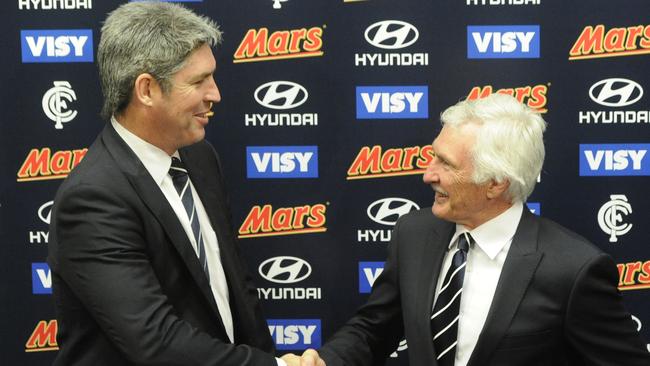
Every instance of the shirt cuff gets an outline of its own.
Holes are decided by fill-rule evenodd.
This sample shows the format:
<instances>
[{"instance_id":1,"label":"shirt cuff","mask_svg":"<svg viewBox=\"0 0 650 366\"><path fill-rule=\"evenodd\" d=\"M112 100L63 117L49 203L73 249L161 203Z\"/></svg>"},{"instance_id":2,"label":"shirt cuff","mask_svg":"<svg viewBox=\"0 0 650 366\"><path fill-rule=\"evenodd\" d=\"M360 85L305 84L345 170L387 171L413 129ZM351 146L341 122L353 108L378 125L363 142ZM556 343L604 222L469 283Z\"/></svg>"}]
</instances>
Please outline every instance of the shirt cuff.
<instances>
[{"instance_id":1,"label":"shirt cuff","mask_svg":"<svg viewBox=\"0 0 650 366\"><path fill-rule=\"evenodd\" d=\"M279 358L276 358L277 365L280 366L288 366L285 361Z\"/></svg>"}]
</instances>

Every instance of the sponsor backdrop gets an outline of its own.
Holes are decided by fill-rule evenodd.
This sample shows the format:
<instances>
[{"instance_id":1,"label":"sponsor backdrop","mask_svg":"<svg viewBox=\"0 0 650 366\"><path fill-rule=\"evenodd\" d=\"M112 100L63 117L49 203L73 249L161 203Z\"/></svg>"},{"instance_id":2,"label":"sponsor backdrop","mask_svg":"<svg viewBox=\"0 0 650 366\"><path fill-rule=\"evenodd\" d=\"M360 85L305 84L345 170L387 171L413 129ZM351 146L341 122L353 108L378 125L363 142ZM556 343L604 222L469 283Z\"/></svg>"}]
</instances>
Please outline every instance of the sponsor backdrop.
<instances>
[{"instance_id":1,"label":"sponsor backdrop","mask_svg":"<svg viewBox=\"0 0 650 366\"><path fill-rule=\"evenodd\" d=\"M392 225L401 214L432 205L432 190L421 183L421 174L432 156L430 144L440 127L438 117L443 109L465 98L480 98L493 93L508 93L541 112L548 123L546 164L528 204L531 211L553 219L583 235L615 258L619 268L621 294L645 338L650 340L650 265L648 177L650 173L650 77L646 69L650 59L650 5L645 0L564 2L545 0L364 0L268 0L242 1L192 0L186 5L221 22L226 38L217 54L218 68L216 79L224 97L207 129L207 136L223 157L237 234L262 298L271 334L282 352L320 346L365 300L374 281L381 272ZM0 355L6 365L49 365L57 350L50 270L46 263L50 212L57 186L82 158L103 124L98 115L102 100L94 60L101 22L121 1L63 0L6 0L0 12L2 68L1 99L2 192L0 197L2 302ZM404 341L389 360L389 365L408 365Z\"/></svg>"}]
</instances>

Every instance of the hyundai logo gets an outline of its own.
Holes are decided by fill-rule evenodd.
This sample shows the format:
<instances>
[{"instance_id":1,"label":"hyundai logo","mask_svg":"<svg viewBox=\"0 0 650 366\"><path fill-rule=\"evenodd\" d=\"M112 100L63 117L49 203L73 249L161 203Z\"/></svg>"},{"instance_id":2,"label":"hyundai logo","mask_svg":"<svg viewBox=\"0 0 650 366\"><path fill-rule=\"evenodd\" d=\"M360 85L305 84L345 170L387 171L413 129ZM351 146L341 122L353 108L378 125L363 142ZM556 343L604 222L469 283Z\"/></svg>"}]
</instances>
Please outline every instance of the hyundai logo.
<instances>
[{"instance_id":1,"label":"hyundai logo","mask_svg":"<svg viewBox=\"0 0 650 366\"><path fill-rule=\"evenodd\" d=\"M51 211L53 203L53 201L49 201L44 204L39 208L38 213L39 218L45 223L49 225L50 223L51 215Z\"/></svg>"},{"instance_id":2,"label":"hyundai logo","mask_svg":"<svg viewBox=\"0 0 650 366\"><path fill-rule=\"evenodd\" d=\"M306 89L300 85L296 83L288 81L271 81L260 86L255 90L254 97L258 103L268 108L281 110L294 108L304 103L308 97L308 93Z\"/></svg>"},{"instance_id":3,"label":"hyundai logo","mask_svg":"<svg viewBox=\"0 0 650 366\"><path fill-rule=\"evenodd\" d=\"M308 262L297 257L285 256L280 256L276 257L270 258L260 264L258 271L263 278L269 281L277 283L295 283L303 280L311 274L311 267Z\"/></svg>"},{"instance_id":4,"label":"hyundai logo","mask_svg":"<svg viewBox=\"0 0 650 366\"><path fill-rule=\"evenodd\" d=\"M589 91L590 98L595 102L602 105L612 107L621 107L633 104L643 96L643 88L637 83L631 80L620 78L608 78L593 84Z\"/></svg>"},{"instance_id":5,"label":"hyundai logo","mask_svg":"<svg viewBox=\"0 0 650 366\"><path fill-rule=\"evenodd\" d=\"M385 198L376 201L370 204L367 209L367 214L370 219L378 223L391 226L395 224L400 217L412 211L420 208L417 204L409 200L401 198Z\"/></svg>"},{"instance_id":6,"label":"hyundai logo","mask_svg":"<svg viewBox=\"0 0 650 366\"><path fill-rule=\"evenodd\" d=\"M419 36L418 30L412 25L406 22L395 20L385 20L373 24L368 27L364 34L366 41L376 47L386 49L399 49L407 47L416 42Z\"/></svg>"}]
</instances>

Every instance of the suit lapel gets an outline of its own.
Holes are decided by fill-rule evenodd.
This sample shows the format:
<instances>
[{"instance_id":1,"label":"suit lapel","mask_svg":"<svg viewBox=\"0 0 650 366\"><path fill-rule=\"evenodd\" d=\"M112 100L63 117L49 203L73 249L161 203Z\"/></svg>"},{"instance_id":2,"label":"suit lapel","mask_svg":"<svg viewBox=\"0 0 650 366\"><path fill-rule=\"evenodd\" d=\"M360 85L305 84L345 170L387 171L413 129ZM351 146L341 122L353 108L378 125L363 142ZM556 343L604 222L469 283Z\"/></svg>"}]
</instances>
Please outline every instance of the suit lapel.
<instances>
[{"instance_id":1,"label":"suit lapel","mask_svg":"<svg viewBox=\"0 0 650 366\"><path fill-rule=\"evenodd\" d=\"M455 228L455 224L444 222L440 222L444 224L436 227L429 231L425 244L421 252L421 261L419 269L418 282L418 289L417 312L419 319L418 324L424 324L420 337L426 340L431 340L431 347L433 347L432 336L430 325L430 319L433 306L434 295L444 257Z\"/></svg>"},{"instance_id":2,"label":"suit lapel","mask_svg":"<svg viewBox=\"0 0 650 366\"><path fill-rule=\"evenodd\" d=\"M190 241L178 218L162 192L142 163L128 146L119 136L110 124L107 124L102 134L102 139L109 153L132 185L134 189L159 223L178 252L204 296L213 309L216 316L220 319L216 304L211 289Z\"/></svg>"},{"instance_id":3,"label":"suit lapel","mask_svg":"<svg viewBox=\"0 0 650 366\"><path fill-rule=\"evenodd\" d=\"M472 366L478 366L483 365L487 362L505 334L515 314L542 257L542 254L537 252L538 229L538 221L525 207L521 219L502 270L494 296L485 323L477 341L476 346L467 365Z\"/></svg>"}]
</instances>

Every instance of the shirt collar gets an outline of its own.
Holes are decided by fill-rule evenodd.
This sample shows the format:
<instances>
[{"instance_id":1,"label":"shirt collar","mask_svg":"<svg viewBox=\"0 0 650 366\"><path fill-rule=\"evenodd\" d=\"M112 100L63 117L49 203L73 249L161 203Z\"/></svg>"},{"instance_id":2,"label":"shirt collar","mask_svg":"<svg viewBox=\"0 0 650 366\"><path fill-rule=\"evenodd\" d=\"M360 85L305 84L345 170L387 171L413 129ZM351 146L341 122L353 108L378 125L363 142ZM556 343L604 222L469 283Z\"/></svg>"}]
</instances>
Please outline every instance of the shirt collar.
<instances>
[{"instance_id":1,"label":"shirt collar","mask_svg":"<svg viewBox=\"0 0 650 366\"><path fill-rule=\"evenodd\" d=\"M161 186L163 180L168 173L171 166L171 158L166 152L135 135L123 126L112 115L111 122L113 127L118 134L133 151L143 164L158 186ZM178 150L172 155L178 157Z\"/></svg>"},{"instance_id":2,"label":"shirt collar","mask_svg":"<svg viewBox=\"0 0 650 366\"><path fill-rule=\"evenodd\" d=\"M465 232L469 232L476 243L486 254L490 259L494 259L498 254L511 240L515 233L519 223L523 209L523 204L520 202L516 202L512 206L502 213L472 230L468 230L464 225L456 224L456 230L449 245L449 249L455 246L459 236Z\"/></svg>"}]
</instances>

